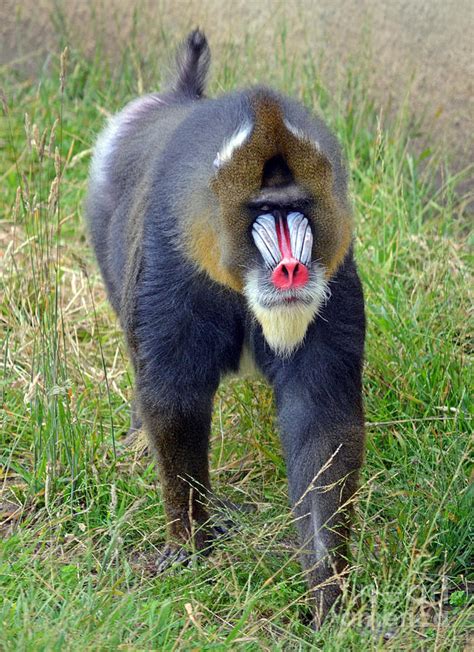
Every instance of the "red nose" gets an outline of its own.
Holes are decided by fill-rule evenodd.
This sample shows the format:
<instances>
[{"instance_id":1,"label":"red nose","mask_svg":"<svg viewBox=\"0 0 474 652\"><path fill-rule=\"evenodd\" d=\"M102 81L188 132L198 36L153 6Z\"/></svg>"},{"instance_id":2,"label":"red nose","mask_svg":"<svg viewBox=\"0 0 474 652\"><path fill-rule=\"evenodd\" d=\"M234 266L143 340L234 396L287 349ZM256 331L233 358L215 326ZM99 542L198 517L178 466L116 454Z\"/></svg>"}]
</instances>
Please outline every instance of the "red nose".
<instances>
[{"instance_id":1,"label":"red nose","mask_svg":"<svg viewBox=\"0 0 474 652\"><path fill-rule=\"evenodd\" d=\"M272 274L272 282L277 288L282 290L301 287L307 283L309 278L309 273L307 267L295 258L291 257L286 257L277 265Z\"/></svg>"}]
</instances>

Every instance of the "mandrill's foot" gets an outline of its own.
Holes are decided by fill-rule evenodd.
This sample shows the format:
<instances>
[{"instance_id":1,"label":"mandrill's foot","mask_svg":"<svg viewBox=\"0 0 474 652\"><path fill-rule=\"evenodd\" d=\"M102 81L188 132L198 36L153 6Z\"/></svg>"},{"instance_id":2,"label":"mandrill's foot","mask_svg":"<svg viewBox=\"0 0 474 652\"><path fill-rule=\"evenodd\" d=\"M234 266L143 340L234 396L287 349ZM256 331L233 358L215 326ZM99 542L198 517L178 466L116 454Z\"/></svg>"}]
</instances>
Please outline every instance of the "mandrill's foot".
<instances>
[{"instance_id":1,"label":"mandrill's foot","mask_svg":"<svg viewBox=\"0 0 474 652\"><path fill-rule=\"evenodd\" d=\"M188 566L191 561L192 556L192 552L183 547L180 547L176 545L166 545L156 562L156 570L159 575L175 565L179 565L184 567Z\"/></svg>"},{"instance_id":2,"label":"mandrill's foot","mask_svg":"<svg viewBox=\"0 0 474 652\"><path fill-rule=\"evenodd\" d=\"M322 589L316 589L313 594L313 608L314 606L312 626L315 631L319 631L327 617L331 614L337 614L341 609L343 594L343 586L341 577L335 573L333 583L327 580L327 585Z\"/></svg>"},{"instance_id":3,"label":"mandrill's foot","mask_svg":"<svg viewBox=\"0 0 474 652\"><path fill-rule=\"evenodd\" d=\"M197 549L193 550L189 547L181 546L176 543L172 543L166 544L163 550L156 561L156 572L160 574L172 567L176 565L183 567L189 566L198 554L202 556L208 556L212 551L213 544L217 539L226 537L228 533L227 529L221 525L216 525L207 532L206 541L206 545L200 545Z\"/></svg>"}]
</instances>

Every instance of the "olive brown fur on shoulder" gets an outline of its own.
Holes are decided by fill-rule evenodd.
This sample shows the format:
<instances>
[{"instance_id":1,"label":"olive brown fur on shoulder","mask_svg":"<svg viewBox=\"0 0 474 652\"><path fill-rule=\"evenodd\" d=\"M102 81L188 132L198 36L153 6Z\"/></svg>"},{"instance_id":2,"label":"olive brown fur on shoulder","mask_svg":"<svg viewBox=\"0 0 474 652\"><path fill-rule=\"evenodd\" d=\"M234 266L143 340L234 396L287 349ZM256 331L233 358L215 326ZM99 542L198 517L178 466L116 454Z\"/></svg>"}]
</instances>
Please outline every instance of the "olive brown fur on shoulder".
<instances>
[{"instance_id":1,"label":"olive brown fur on shoulder","mask_svg":"<svg viewBox=\"0 0 474 652\"><path fill-rule=\"evenodd\" d=\"M288 475L289 495L299 533L301 562L310 587L316 627L332 607L340 608L342 587L348 564L348 546L353 498L364 453L364 424L361 388L365 327L363 295L353 256L352 213L347 191L347 174L339 144L323 121L297 102L265 87L255 87L209 99L203 94L211 54L204 34L198 29L190 34L177 55L177 72L168 89L136 99L110 120L96 144L91 168L86 210L90 234L109 297L124 331L135 375L134 428L144 427L156 455L168 530L168 542L158 565L161 571L174 560L186 558L188 548L207 550L217 532L209 523L210 484L208 454L213 398L222 376L237 371L244 351L273 387Z\"/></svg>"}]
</instances>

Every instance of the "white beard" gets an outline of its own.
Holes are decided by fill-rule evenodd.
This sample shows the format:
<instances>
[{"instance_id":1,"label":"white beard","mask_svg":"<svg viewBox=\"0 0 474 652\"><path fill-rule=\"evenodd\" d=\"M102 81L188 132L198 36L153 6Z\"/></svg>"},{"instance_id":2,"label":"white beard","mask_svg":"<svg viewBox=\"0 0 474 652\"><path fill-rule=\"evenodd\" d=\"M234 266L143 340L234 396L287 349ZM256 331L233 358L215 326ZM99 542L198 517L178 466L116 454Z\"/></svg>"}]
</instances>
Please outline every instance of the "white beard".
<instances>
[{"instance_id":1,"label":"white beard","mask_svg":"<svg viewBox=\"0 0 474 652\"><path fill-rule=\"evenodd\" d=\"M262 296L262 289L259 283L258 271L252 271L247 277L244 290L250 309L262 328L263 334L268 344L276 354L282 357L287 357L302 344L308 328L311 323L329 297L330 293L323 266L313 264L312 277L307 287L303 290L292 292L293 296L301 296L310 297L311 301L275 304L267 307L260 300ZM282 292L276 290L263 290L271 297L277 297Z\"/></svg>"}]
</instances>

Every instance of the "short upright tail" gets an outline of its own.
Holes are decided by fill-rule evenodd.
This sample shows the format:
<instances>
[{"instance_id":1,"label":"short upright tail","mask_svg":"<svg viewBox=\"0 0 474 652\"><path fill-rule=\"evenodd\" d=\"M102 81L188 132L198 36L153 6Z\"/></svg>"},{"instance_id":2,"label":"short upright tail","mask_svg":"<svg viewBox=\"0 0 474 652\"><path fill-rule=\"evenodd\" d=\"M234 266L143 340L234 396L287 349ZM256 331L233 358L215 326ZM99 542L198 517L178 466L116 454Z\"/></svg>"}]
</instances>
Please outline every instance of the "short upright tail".
<instances>
[{"instance_id":1,"label":"short upright tail","mask_svg":"<svg viewBox=\"0 0 474 652\"><path fill-rule=\"evenodd\" d=\"M176 58L177 72L172 88L175 93L190 99L196 99L201 97L205 89L206 79L210 63L210 51L206 37L202 31L196 29L189 34L186 40L179 50Z\"/></svg>"}]
</instances>

